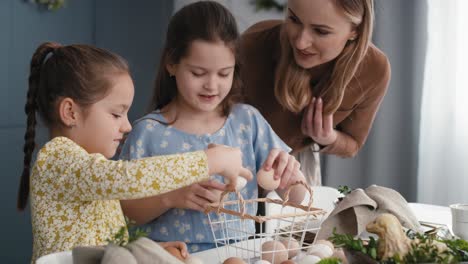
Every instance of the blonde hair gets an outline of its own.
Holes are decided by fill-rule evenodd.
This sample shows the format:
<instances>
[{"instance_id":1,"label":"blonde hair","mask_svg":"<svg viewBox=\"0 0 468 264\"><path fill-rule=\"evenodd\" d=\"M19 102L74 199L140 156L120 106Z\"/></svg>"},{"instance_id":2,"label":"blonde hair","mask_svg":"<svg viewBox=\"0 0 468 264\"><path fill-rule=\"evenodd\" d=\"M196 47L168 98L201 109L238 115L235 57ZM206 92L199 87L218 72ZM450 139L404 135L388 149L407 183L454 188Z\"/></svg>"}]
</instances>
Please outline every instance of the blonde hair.
<instances>
[{"instance_id":1,"label":"blonde hair","mask_svg":"<svg viewBox=\"0 0 468 264\"><path fill-rule=\"evenodd\" d=\"M324 106L324 113L329 114L333 113L338 109L341 104L344 94L346 88L356 73L360 64L366 53L371 41L372 35L374 15L373 6L373 0L335 0L335 4L340 8L353 25L357 33L356 39L348 41L340 55L336 58L332 69L324 75L316 86L320 86L319 93L314 97L321 97L326 104ZM279 63L276 69L275 86L274 90L275 96L280 104L291 112L299 113L307 106L311 99L312 93L310 75L307 69L302 68L296 64L287 36L284 25L280 32L281 51L281 55Z\"/></svg>"}]
</instances>

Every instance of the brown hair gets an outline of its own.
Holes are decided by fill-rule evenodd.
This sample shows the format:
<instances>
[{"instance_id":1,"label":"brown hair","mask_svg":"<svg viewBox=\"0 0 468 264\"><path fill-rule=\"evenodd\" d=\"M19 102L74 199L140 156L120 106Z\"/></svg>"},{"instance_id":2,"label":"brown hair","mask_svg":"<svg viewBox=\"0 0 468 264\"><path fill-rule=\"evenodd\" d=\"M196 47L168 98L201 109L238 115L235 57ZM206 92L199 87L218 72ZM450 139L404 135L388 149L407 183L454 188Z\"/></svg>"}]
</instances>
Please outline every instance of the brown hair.
<instances>
[{"instance_id":1,"label":"brown hair","mask_svg":"<svg viewBox=\"0 0 468 264\"><path fill-rule=\"evenodd\" d=\"M357 39L348 42L341 53L334 61L331 70L324 76L321 79L317 85L320 92L314 97L322 97L326 103L324 113L329 114L333 113L338 109L341 104L344 94L346 88L356 73L360 64L366 53L371 41L373 26L374 15L373 6L373 0L334 0L335 4L340 8L356 29L357 35ZM310 75L307 70L300 67L295 63L291 47L283 27L280 34L281 50L281 56L280 61L276 70L275 89L275 95L279 103L288 110L297 113L301 112L310 101L312 96Z\"/></svg>"},{"instance_id":2,"label":"brown hair","mask_svg":"<svg viewBox=\"0 0 468 264\"><path fill-rule=\"evenodd\" d=\"M36 111L44 123L49 129L61 124L57 111L57 104L61 98L71 98L85 108L105 97L112 85L111 77L115 74L129 74L127 62L117 55L105 50L87 45L78 45L62 46L58 43L48 42L40 45L36 50L31 60L30 66L29 85L25 107L27 118L27 126L25 135L23 171L21 176L17 204L17 208L22 211L26 206L29 193L30 168L32 156L35 146Z\"/></svg>"},{"instance_id":3,"label":"brown hair","mask_svg":"<svg viewBox=\"0 0 468 264\"><path fill-rule=\"evenodd\" d=\"M187 5L174 14L169 22L165 44L160 62L154 87L154 91L149 110L161 109L172 101L177 95L177 87L175 78L171 77L166 68L168 64L178 64L182 58L187 55L191 44L194 40L202 40L211 42L222 41L233 50L236 60L234 71L233 84L229 93L221 104L223 114L228 115L233 104L240 101L240 91L241 85L238 47L239 35L236 22L233 16L225 7L218 3L211 1L201 1Z\"/></svg>"}]
</instances>

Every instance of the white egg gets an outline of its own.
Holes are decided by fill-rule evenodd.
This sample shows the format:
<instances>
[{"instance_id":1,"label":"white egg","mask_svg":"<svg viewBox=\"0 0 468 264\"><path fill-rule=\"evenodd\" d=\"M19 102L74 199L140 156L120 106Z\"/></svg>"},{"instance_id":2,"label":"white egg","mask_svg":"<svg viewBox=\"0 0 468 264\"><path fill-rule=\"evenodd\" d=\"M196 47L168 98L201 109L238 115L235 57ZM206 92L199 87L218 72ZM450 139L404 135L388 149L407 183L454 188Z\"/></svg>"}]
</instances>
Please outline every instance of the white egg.
<instances>
[{"instance_id":1,"label":"white egg","mask_svg":"<svg viewBox=\"0 0 468 264\"><path fill-rule=\"evenodd\" d=\"M303 257L298 263L299 264L315 264L319 262L322 259L314 255L307 255Z\"/></svg>"},{"instance_id":2,"label":"white egg","mask_svg":"<svg viewBox=\"0 0 468 264\"><path fill-rule=\"evenodd\" d=\"M277 189L280 184L280 179L276 180L274 178L274 169L270 169L269 171L265 171L262 167L257 173L257 181L259 185L260 186L264 189L269 191Z\"/></svg>"},{"instance_id":3,"label":"white egg","mask_svg":"<svg viewBox=\"0 0 468 264\"><path fill-rule=\"evenodd\" d=\"M314 244L309 248L307 252L308 254L317 256L321 258L325 258L330 257L333 253L333 249L331 249L328 245L322 244Z\"/></svg>"},{"instance_id":4,"label":"white egg","mask_svg":"<svg viewBox=\"0 0 468 264\"><path fill-rule=\"evenodd\" d=\"M246 186L247 182L248 181L244 178L239 176L238 178L237 176L236 188L235 186L236 191L240 191L241 190ZM230 180L229 179L225 179L225 183L228 184L230 183Z\"/></svg>"},{"instance_id":5,"label":"white egg","mask_svg":"<svg viewBox=\"0 0 468 264\"><path fill-rule=\"evenodd\" d=\"M265 260L259 260L254 263L255 264L271 264L269 261Z\"/></svg>"}]
</instances>

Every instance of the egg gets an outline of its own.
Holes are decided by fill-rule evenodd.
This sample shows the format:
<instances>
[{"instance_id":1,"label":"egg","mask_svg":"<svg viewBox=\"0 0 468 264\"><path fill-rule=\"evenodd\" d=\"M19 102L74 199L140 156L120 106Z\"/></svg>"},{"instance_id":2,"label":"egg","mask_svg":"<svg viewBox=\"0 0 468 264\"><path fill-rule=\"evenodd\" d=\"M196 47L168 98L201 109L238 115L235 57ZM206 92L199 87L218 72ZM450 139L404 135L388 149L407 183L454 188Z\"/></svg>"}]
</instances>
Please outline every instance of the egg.
<instances>
[{"instance_id":1,"label":"egg","mask_svg":"<svg viewBox=\"0 0 468 264\"><path fill-rule=\"evenodd\" d=\"M257 172L257 179L258 185L262 187L264 189L269 191L277 189L280 184L280 179L276 180L274 178L274 169L269 169L271 170L267 171L262 168Z\"/></svg>"},{"instance_id":2,"label":"egg","mask_svg":"<svg viewBox=\"0 0 468 264\"><path fill-rule=\"evenodd\" d=\"M320 258L325 258L329 257L333 254L333 250L327 245L323 244L314 244L308 249L307 254L312 255L314 255Z\"/></svg>"},{"instance_id":3,"label":"egg","mask_svg":"<svg viewBox=\"0 0 468 264\"><path fill-rule=\"evenodd\" d=\"M296 185L292 187L289 193L289 197L288 200L289 202L297 204L301 204L303 202L304 198L306 195L307 189L302 185Z\"/></svg>"},{"instance_id":4,"label":"egg","mask_svg":"<svg viewBox=\"0 0 468 264\"><path fill-rule=\"evenodd\" d=\"M181 252L178 248L170 246L169 246L165 248L163 248L167 251L172 255L178 259L182 261L184 261L184 257L182 256Z\"/></svg>"},{"instance_id":5,"label":"egg","mask_svg":"<svg viewBox=\"0 0 468 264\"><path fill-rule=\"evenodd\" d=\"M285 247L281 242L277 241L268 241L262 244L262 259L268 261L273 264L278 264L286 260L288 260L288 253Z\"/></svg>"},{"instance_id":6,"label":"egg","mask_svg":"<svg viewBox=\"0 0 468 264\"><path fill-rule=\"evenodd\" d=\"M254 263L255 264L272 264L268 261L264 260L259 260Z\"/></svg>"},{"instance_id":7,"label":"egg","mask_svg":"<svg viewBox=\"0 0 468 264\"><path fill-rule=\"evenodd\" d=\"M321 259L320 257L313 255L307 255L299 261L298 264L314 264L318 263Z\"/></svg>"},{"instance_id":8,"label":"egg","mask_svg":"<svg viewBox=\"0 0 468 264\"><path fill-rule=\"evenodd\" d=\"M188 256L185 260L185 264L203 264L203 262L200 258L193 256Z\"/></svg>"},{"instance_id":9,"label":"egg","mask_svg":"<svg viewBox=\"0 0 468 264\"><path fill-rule=\"evenodd\" d=\"M247 263L240 258L235 257L231 257L227 259L222 263L225 264L245 264Z\"/></svg>"},{"instance_id":10,"label":"egg","mask_svg":"<svg viewBox=\"0 0 468 264\"><path fill-rule=\"evenodd\" d=\"M247 180L244 178L239 176L238 178L237 176L236 187L235 185L235 190L238 191L242 190L246 185L247 184ZM230 182L230 180L226 178L225 181L226 184L229 184Z\"/></svg>"},{"instance_id":11,"label":"egg","mask_svg":"<svg viewBox=\"0 0 468 264\"><path fill-rule=\"evenodd\" d=\"M301 248L298 241L295 239L291 237L292 238L280 238L280 240L279 241L284 245L287 250L288 248L288 258L290 259L296 256Z\"/></svg>"},{"instance_id":12,"label":"egg","mask_svg":"<svg viewBox=\"0 0 468 264\"><path fill-rule=\"evenodd\" d=\"M332 251L335 249L333 243L327 240L318 240L313 244L323 244L329 246Z\"/></svg>"},{"instance_id":13,"label":"egg","mask_svg":"<svg viewBox=\"0 0 468 264\"><path fill-rule=\"evenodd\" d=\"M290 260L286 260L286 261L281 262L281 264L296 264L294 261Z\"/></svg>"}]
</instances>

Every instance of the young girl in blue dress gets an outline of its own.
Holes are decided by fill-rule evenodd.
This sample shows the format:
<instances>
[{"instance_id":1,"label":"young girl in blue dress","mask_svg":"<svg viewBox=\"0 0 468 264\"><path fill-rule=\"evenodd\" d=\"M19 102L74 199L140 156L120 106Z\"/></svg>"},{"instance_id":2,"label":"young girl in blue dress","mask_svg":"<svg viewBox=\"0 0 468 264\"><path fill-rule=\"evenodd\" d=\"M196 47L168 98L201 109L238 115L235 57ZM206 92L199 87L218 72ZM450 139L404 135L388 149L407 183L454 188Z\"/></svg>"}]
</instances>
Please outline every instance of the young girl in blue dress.
<instances>
[{"instance_id":1,"label":"young girl in blue dress","mask_svg":"<svg viewBox=\"0 0 468 264\"><path fill-rule=\"evenodd\" d=\"M204 149L212 143L239 147L243 154L243 166L251 170L254 175L254 180L249 182L240 192L244 199L256 199L259 194L255 173L261 168L267 170L274 169L276 179L281 178L280 193L290 185L303 177L299 169L299 163L288 153L291 149L276 135L257 109L249 105L236 103L239 99L241 81L239 74L238 47L238 32L235 19L228 10L216 2L202 1L185 6L172 17L168 27L165 46L157 75L151 106L151 112L135 122L133 131L129 135L121 153L121 159L133 159L159 155L164 155ZM207 203L219 201L219 192L225 189L222 177L194 184L184 188L148 199L120 201L125 214L138 223L151 227L150 237L154 240L161 241L179 240L188 243L189 251L194 252L214 247L213 238L207 217L203 212ZM246 213L256 215L257 206L249 208ZM252 233L256 232L253 224L247 229ZM232 192L227 199L237 199Z\"/></svg>"}]
</instances>

